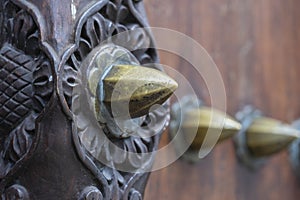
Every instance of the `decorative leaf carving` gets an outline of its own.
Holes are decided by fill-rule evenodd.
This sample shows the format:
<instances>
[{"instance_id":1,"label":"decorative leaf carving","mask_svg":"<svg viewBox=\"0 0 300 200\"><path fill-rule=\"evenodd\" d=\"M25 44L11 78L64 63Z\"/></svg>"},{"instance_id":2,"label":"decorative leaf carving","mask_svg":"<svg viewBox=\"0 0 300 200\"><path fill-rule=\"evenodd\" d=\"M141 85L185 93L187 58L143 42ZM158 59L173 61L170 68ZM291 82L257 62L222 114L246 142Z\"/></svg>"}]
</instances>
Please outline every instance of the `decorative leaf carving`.
<instances>
[{"instance_id":1,"label":"decorative leaf carving","mask_svg":"<svg viewBox=\"0 0 300 200\"><path fill-rule=\"evenodd\" d=\"M109 184L109 187L112 194L118 193L123 199L142 199L141 193L134 189L131 190L135 183L147 174L139 173L138 174L118 171L118 166L126 166L133 171L144 167L144 169L151 167L153 160L153 155L144 153L153 152L157 147L160 134L164 129L169 120L169 112L167 103L162 109L155 110L145 117L139 119L140 128L133 130L139 135L152 137L131 137L123 139L109 139L102 134L110 135L108 130L104 128L96 135L94 125L84 112L91 112L89 102L81 101L81 97L75 94L71 95L68 90L74 87L65 81L63 81L64 95L70 108L75 111L76 119L74 123L76 127L74 137L78 136L87 154L92 157L93 161L102 171ZM157 61L156 51L150 48L152 41L148 33L141 29L143 26L138 17L131 11L135 8L131 1L114 1L110 1L96 13L92 13L87 19L80 30L80 36L77 40L79 44L77 48L69 58L64 68L64 73L66 77L75 75L75 83L81 81L76 79L87 73L82 67L82 63L90 54L96 48L105 41L123 47L128 48L140 64L152 63ZM110 37L125 31L131 31L132 34L114 37L111 41ZM113 168L108 168L98 160L104 159L106 163L112 163ZM81 76L76 76L79 71L82 72ZM111 50L110 54L112 57L115 52ZM78 149L79 154L84 150ZM70 104L75 101L79 104Z\"/></svg>"},{"instance_id":2,"label":"decorative leaf carving","mask_svg":"<svg viewBox=\"0 0 300 200\"><path fill-rule=\"evenodd\" d=\"M33 143L36 138L35 131L35 121L39 113L43 110L50 99L53 91L53 80L50 62L41 49L39 43L39 30L32 17L26 10L20 8L10 1L6 1L3 5L2 11L1 37L4 41L0 49L0 180L11 172L20 161L26 157L31 148Z\"/></svg>"},{"instance_id":3,"label":"decorative leaf carving","mask_svg":"<svg viewBox=\"0 0 300 200\"><path fill-rule=\"evenodd\" d=\"M32 138L34 130L34 127L33 127L29 125L34 123L34 117L32 116L27 118L21 123L21 124L10 133L10 135L6 140L7 145L5 146L4 153L4 157L8 160L13 161L11 162L16 162L22 158L27 152L32 143Z\"/></svg>"},{"instance_id":4,"label":"decorative leaf carving","mask_svg":"<svg viewBox=\"0 0 300 200\"><path fill-rule=\"evenodd\" d=\"M24 9L7 0L2 6L3 12L0 17L1 27L0 70L0 176L1 190L6 190L1 198L6 199L18 198L29 199L27 191L23 186L17 185L7 188L6 181L30 156L33 144L37 143L36 127L35 123L37 118L50 100L54 89L54 80L62 81L62 85L54 90L62 90L57 93L65 98L70 109L73 100L72 94L77 82L77 75L82 66L82 62L104 41L125 47L133 54L139 64L144 64L157 62L156 51L151 47L152 41L148 32L141 30L135 32L128 37L119 36L109 41L110 37L129 30L137 30L145 26L146 22L142 21L136 10L133 0L111 0L96 12L92 13L83 13L83 16L90 15L86 20L83 25L77 28L80 33L74 42L77 46L73 49L68 49L69 57L65 60L50 60L41 47L40 32L36 23L28 12L32 8ZM101 140L94 135L87 135L90 129L89 122L81 121L79 126L73 129L73 138L78 157L87 169L91 171L98 183L97 187L89 185L81 197L88 199L141 199L142 186L138 186L139 180L144 181L147 174L139 173L133 173L142 166L146 168L151 167L153 156L145 157L141 154L154 151L157 147L160 134L169 120L167 109L153 111L147 116L139 119L139 128L135 131L142 135L150 135L150 138L130 137L125 139L113 140L108 138ZM108 167L99 161L96 155L104 154L108 162L112 162L112 166L126 165L133 169L132 173L119 171L112 167ZM61 61L62 71L52 76L51 67ZM90 147L82 146L84 138L91 141ZM104 127L103 133L110 135ZM123 154L116 153L123 149ZM138 153L134 155L129 152Z\"/></svg>"}]
</instances>

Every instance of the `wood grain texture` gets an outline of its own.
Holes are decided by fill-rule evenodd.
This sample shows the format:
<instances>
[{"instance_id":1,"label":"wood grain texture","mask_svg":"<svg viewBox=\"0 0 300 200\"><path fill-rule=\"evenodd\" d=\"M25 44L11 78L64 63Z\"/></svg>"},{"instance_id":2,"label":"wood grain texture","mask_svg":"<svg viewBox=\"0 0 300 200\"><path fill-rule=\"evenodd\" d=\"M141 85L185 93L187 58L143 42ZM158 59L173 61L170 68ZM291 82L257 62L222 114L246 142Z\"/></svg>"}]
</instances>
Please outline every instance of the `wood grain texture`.
<instances>
[{"instance_id":1,"label":"wood grain texture","mask_svg":"<svg viewBox=\"0 0 300 200\"><path fill-rule=\"evenodd\" d=\"M219 0L192 0L188 1L174 0L145 0L146 8L151 26L173 29L184 33L192 37L205 47L216 63L223 77L227 94L227 111L232 115L245 104L253 104L269 116L288 122L300 117L300 88L299 81L300 69L299 65L300 61L300 1L294 0L266 0L262 1L256 0L229 0L225 1ZM145 196L145 200L160 199L168 200L201 199L218 200L222 199L239 200L265 199L278 200L295 200L300 198L300 182L296 180L288 160L288 152L283 152L269 159L263 167L255 172L250 172L238 163L235 157L232 141L228 141L217 146L209 156L196 165L191 165L180 160L168 167L151 174ZM210 98L206 88L200 78L195 75L186 62L167 53L161 52L161 62L179 70L190 79L198 94L208 103ZM169 142L166 133L160 145L164 145Z\"/></svg>"}]
</instances>

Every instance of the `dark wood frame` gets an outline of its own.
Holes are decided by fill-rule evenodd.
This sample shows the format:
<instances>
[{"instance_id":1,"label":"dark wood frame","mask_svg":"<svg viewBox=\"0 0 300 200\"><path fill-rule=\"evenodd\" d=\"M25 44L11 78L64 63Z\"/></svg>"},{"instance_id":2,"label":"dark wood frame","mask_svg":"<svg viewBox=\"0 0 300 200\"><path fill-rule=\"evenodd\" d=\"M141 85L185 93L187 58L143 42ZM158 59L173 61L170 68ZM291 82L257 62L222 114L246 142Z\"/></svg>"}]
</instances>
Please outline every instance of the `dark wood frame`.
<instances>
[{"instance_id":1,"label":"dark wood frame","mask_svg":"<svg viewBox=\"0 0 300 200\"><path fill-rule=\"evenodd\" d=\"M98 1L78 0L63 0L59 1L45 0L1 0L0 7L0 104L0 190L2 199L141 199L143 194L148 177L148 173L133 172L123 172L105 165L97 160L82 144L74 126L74 116L71 109L72 101L72 92L82 61L104 40L111 36L124 31L148 26L143 6L143 2L135 0L102 0ZM156 111L152 115L161 126L158 132L147 141L131 137L123 139L112 139L112 143L125 148L132 152L150 152L156 149L163 129L169 118L169 114ZM154 63L158 62L156 50L149 47L142 50L132 50L131 52L141 64ZM102 151L110 153L111 149L105 146ZM146 117L144 124L148 123L150 117ZM151 34L145 30L146 35L151 38ZM153 163L151 156L148 168Z\"/></svg>"}]
</instances>

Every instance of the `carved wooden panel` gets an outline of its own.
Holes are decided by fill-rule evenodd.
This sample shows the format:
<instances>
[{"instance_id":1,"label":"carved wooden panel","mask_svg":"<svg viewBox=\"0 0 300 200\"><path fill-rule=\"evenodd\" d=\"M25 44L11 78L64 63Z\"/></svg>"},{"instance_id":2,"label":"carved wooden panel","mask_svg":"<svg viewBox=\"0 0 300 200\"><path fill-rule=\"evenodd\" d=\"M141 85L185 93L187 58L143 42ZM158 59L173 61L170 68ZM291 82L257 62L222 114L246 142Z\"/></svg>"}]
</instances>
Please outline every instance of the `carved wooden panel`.
<instances>
[{"instance_id":1,"label":"carved wooden panel","mask_svg":"<svg viewBox=\"0 0 300 200\"><path fill-rule=\"evenodd\" d=\"M135 0L102 0L98 1L76 0L53 1L49 0L1 0L0 7L0 123L0 190L2 199L113 199L142 199L144 189L149 174L144 172L152 166L153 156L147 157L146 163L142 156L132 157L125 152L139 153L137 155L155 150L162 132L169 119L168 109L163 110L156 110L139 119L143 131L152 132L153 136L146 140L132 136L124 139L104 137L110 135L110 131L102 127L97 127L102 136L97 136L94 131L84 132L91 140L86 141L80 132L82 127L90 127L89 119L82 115L78 118L83 122L79 126L76 122L78 117L74 110L74 103L77 96L73 94L74 87L82 81L80 74L89 73L89 59L99 53L104 42L126 50L134 59L137 63L154 67L153 63L158 62L156 50L152 48L153 42L151 34L145 29L138 29L148 26L143 8L143 2ZM121 158L117 156L110 166L105 165L97 155L105 154L107 161L113 160L116 147L125 151ZM122 32L137 29L129 38L122 38L114 37L113 41L108 38ZM132 171L124 172L120 170L115 166L125 164L131 166ZM145 171L140 169L141 166L145 167ZM98 142L96 146L93 142Z\"/></svg>"}]
</instances>

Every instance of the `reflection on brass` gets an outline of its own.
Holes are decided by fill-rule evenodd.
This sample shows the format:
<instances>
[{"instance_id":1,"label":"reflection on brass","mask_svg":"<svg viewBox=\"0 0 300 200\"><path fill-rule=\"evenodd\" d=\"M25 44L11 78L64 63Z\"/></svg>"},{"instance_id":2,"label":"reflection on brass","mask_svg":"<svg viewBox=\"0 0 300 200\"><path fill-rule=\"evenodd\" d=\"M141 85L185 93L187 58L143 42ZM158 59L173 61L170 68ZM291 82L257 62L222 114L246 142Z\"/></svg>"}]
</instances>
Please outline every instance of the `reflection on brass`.
<instances>
[{"instance_id":1,"label":"reflection on brass","mask_svg":"<svg viewBox=\"0 0 300 200\"><path fill-rule=\"evenodd\" d=\"M292 143L295 139L299 138L299 131L291 126L274 119L264 117L260 110L255 108L250 105L247 105L235 115L239 122L240 121L242 125L242 129L234 138L235 146L236 150L236 154L239 160L247 167L252 170L258 169L261 165L265 163L265 158L280 151L284 149Z\"/></svg>"},{"instance_id":2,"label":"reflection on brass","mask_svg":"<svg viewBox=\"0 0 300 200\"><path fill-rule=\"evenodd\" d=\"M186 137L193 137L194 135L189 133L197 129L197 133L191 145L191 149L199 149L202 145L207 134L211 134L220 135L218 142L220 142L226 139L230 138L241 129L241 124L235 121L234 119L223 112L218 110L203 106L197 109L191 110L186 112L184 116L185 116L183 120L182 129Z\"/></svg>"},{"instance_id":3,"label":"reflection on brass","mask_svg":"<svg viewBox=\"0 0 300 200\"><path fill-rule=\"evenodd\" d=\"M133 118L140 117L149 113L149 109L156 104L163 104L173 93L177 89L178 85L177 83L163 72L153 69L145 67L130 65L114 65L104 75L98 86L98 98L105 103L112 113L114 117L131 117Z\"/></svg>"},{"instance_id":4,"label":"reflection on brass","mask_svg":"<svg viewBox=\"0 0 300 200\"><path fill-rule=\"evenodd\" d=\"M169 130L170 130L171 143L175 145L176 153L184 159L193 163L198 162L202 158L199 153L202 151L210 151L216 143L232 137L236 133L238 133L241 128L241 124L236 121L225 113L216 109L204 106L202 102L198 99L196 95L189 95L185 96L172 106L171 113L171 121Z\"/></svg>"},{"instance_id":5,"label":"reflection on brass","mask_svg":"<svg viewBox=\"0 0 300 200\"><path fill-rule=\"evenodd\" d=\"M299 131L291 126L274 119L262 117L254 119L252 123L246 131L246 135L247 145L252 156L257 157L262 157L270 155L278 152L287 147L292 142L299 137Z\"/></svg>"}]
</instances>

